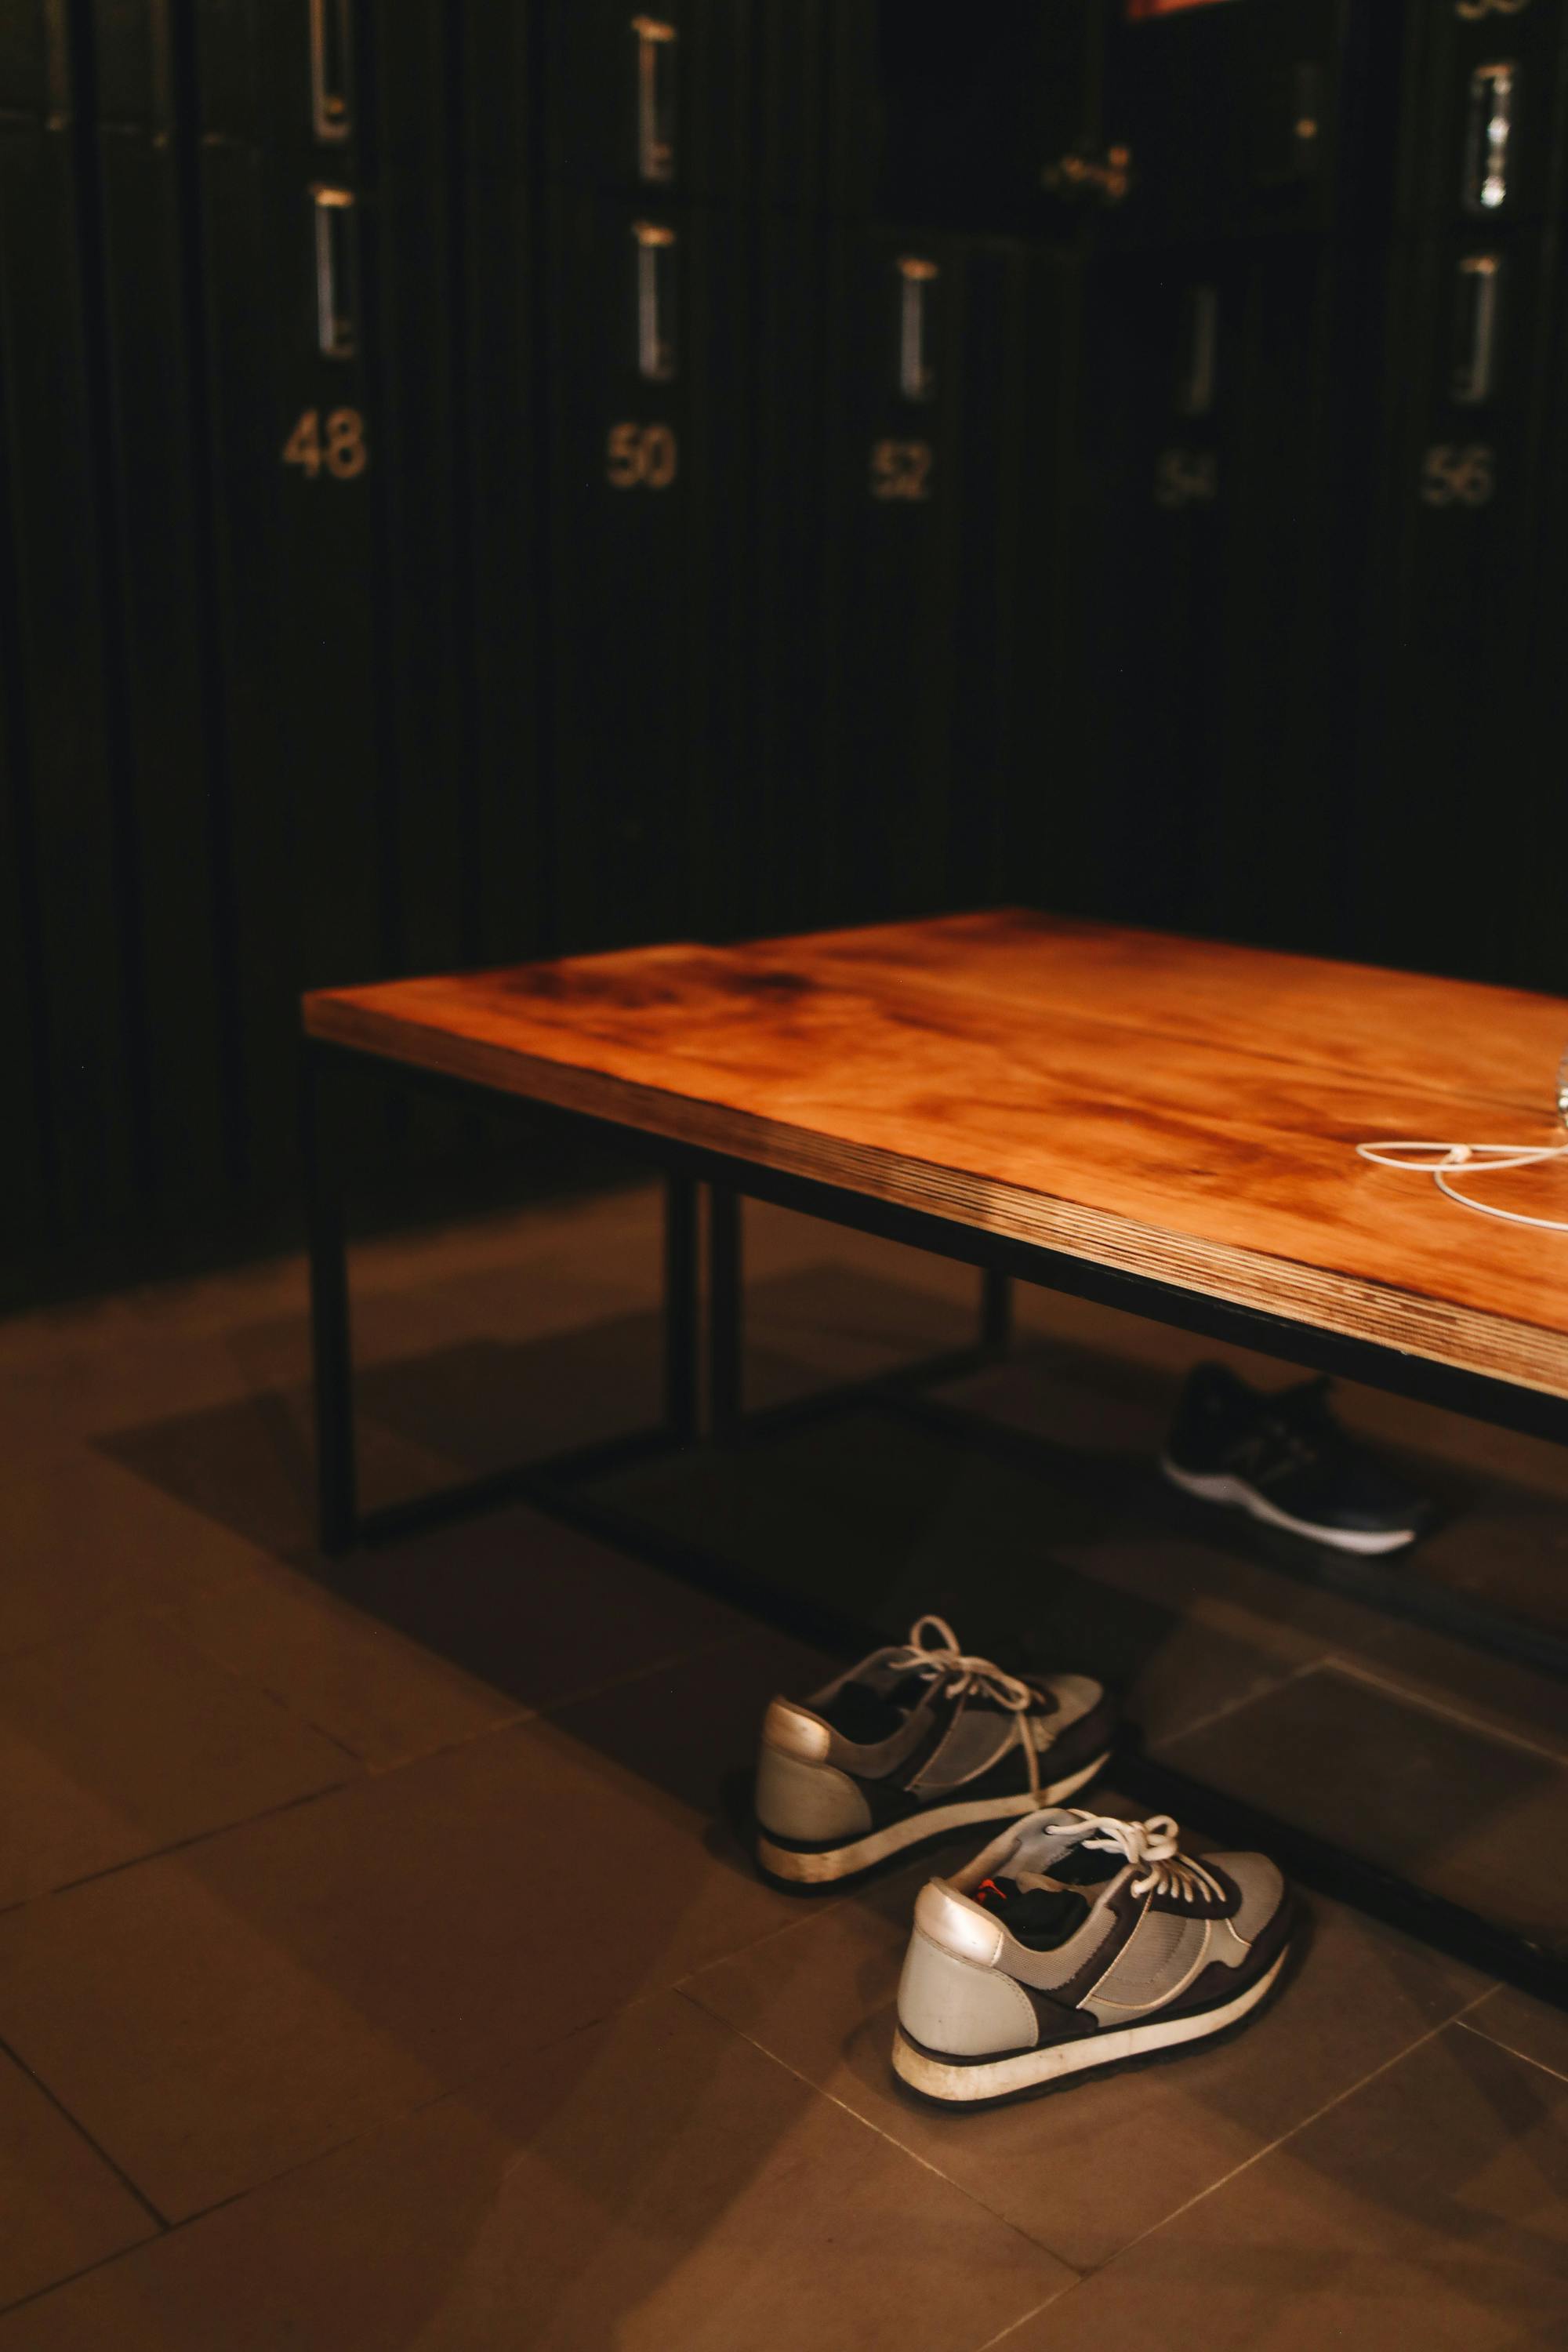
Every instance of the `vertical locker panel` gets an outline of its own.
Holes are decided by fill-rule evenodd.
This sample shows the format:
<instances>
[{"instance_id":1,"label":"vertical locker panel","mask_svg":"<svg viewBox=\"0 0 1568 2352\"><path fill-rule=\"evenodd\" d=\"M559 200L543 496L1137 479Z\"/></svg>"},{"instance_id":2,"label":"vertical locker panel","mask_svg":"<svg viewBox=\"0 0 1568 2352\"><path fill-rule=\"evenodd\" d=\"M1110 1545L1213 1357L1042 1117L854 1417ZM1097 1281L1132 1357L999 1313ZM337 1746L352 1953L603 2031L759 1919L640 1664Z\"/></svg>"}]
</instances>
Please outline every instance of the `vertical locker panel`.
<instances>
[{"instance_id":1,"label":"vertical locker panel","mask_svg":"<svg viewBox=\"0 0 1568 2352\"><path fill-rule=\"evenodd\" d=\"M459 682L458 758L464 776L466 919L475 958L485 964L521 961L542 952L546 908L541 774L542 754L539 602L544 583L545 484L550 468L538 379L542 274L537 263L536 226L542 213L531 174L532 58L528 13L469 0L458 13L451 62L458 199L451 277L452 338L461 399L454 419L457 534L455 673Z\"/></svg>"},{"instance_id":2,"label":"vertical locker panel","mask_svg":"<svg viewBox=\"0 0 1568 2352\"><path fill-rule=\"evenodd\" d=\"M739 586L742 718L719 815L724 855L718 899L724 928L738 936L810 929L823 915L824 781L821 753L826 617L818 581L824 549L829 391L823 347L826 240L820 215L799 205L761 205L748 222L747 270L753 295L747 341L746 431L732 511L746 560Z\"/></svg>"},{"instance_id":3,"label":"vertical locker panel","mask_svg":"<svg viewBox=\"0 0 1568 2352\"><path fill-rule=\"evenodd\" d=\"M738 406L726 372L739 345L740 275L733 214L595 199L554 189L550 195L552 470L548 661L553 689L552 771L555 936L565 952L686 935L709 920L713 891L715 773L723 761L735 665L723 507L735 476Z\"/></svg>"},{"instance_id":4,"label":"vertical locker panel","mask_svg":"<svg viewBox=\"0 0 1568 2352\"><path fill-rule=\"evenodd\" d=\"M1365 778L1357 845L1357 933L1363 953L1502 981L1521 975L1527 954L1518 913L1521 845L1540 841L1540 809L1554 794L1542 770L1541 684L1530 657L1539 623L1548 479L1549 357L1555 333L1566 25L1561 8L1532 5L1526 11L1412 11L1405 65L1399 231L1392 257L1383 496L1376 511L1367 620L1374 657L1367 697Z\"/></svg>"},{"instance_id":5,"label":"vertical locker panel","mask_svg":"<svg viewBox=\"0 0 1568 2352\"><path fill-rule=\"evenodd\" d=\"M1540 404L1552 286L1553 240L1535 226L1502 237L1417 233L1402 241L1395 260L1402 282L1391 362L1393 412L1372 621L1376 655L1372 783L1363 795L1357 871L1360 943L1376 960L1482 978L1509 979L1517 970L1516 889L1521 847L1534 837L1545 782L1532 755L1529 652L1535 593L1534 542L1542 498Z\"/></svg>"},{"instance_id":6,"label":"vertical locker panel","mask_svg":"<svg viewBox=\"0 0 1568 2352\"><path fill-rule=\"evenodd\" d=\"M341 124L313 103L310 13L302 3L263 11L239 0L198 0L195 57L201 129L203 257L231 796L228 834L243 1047L246 1170L262 1201L287 1202L293 1187L297 996L303 986L379 975L385 968L381 903L390 849L377 793L372 469L380 456L367 395L363 201L356 166L357 89L344 86Z\"/></svg>"},{"instance_id":7,"label":"vertical locker panel","mask_svg":"<svg viewBox=\"0 0 1568 2352\"><path fill-rule=\"evenodd\" d=\"M450 243L442 11L324 1L250 9L233 0L201 0L196 52L204 127L204 224L233 773L232 864L247 1030L248 1123L257 1179L268 1192L291 1182L294 1042L299 989L464 959L463 780L453 755L454 360L446 295ZM440 1142L415 1122L420 1150ZM367 1126L367 1156L384 1153Z\"/></svg>"},{"instance_id":8,"label":"vertical locker panel","mask_svg":"<svg viewBox=\"0 0 1568 2352\"><path fill-rule=\"evenodd\" d=\"M1032 432L1052 436L1051 403L1030 414L1023 399L1028 330L1026 256L1020 247L998 237L966 243L959 401L961 473L953 558L958 586L952 650L952 715L942 898L947 906L979 904L1021 895L1014 847L1017 801L1037 780L1017 774L1011 693L1024 635L1035 636L1034 655L1048 658L1030 595L1057 554L1049 514L1036 510L1037 535L1024 541L1020 509L1026 440ZM1045 793L1060 782L1048 741L1037 782Z\"/></svg>"},{"instance_id":9,"label":"vertical locker panel","mask_svg":"<svg viewBox=\"0 0 1568 2352\"><path fill-rule=\"evenodd\" d=\"M1186 248L1176 253L1106 260L1091 271L1086 292L1088 320L1079 431L1088 490L1082 517L1087 591L1098 627L1080 675L1078 731L1086 775L1104 781L1096 796L1089 857L1100 911L1126 919L1196 928L1209 916L1214 890L1211 849L1215 774L1226 679L1223 621L1232 500L1228 446L1236 415L1240 307L1236 258L1220 248Z\"/></svg>"},{"instance_id":10,"label":"vertical locker panel","mask_svg":"<svg viewBox=\"0 0 1568 2352\"><path fill-rule=\"evenodd\" d=\"M1568 306L1559 298L1551 322L1539 493L1537 558L1529 583L1531 607L1523 658L1528 682L1518 734L1521 749L1509 806L1499 829L1510 868L1502 907L1508 941L1497 967L1510 981L1525 987L1568 994L1568 961L1563 918L1563 877L1568 870L1568 796L1562 788L1559 748L1568 733L1568 691L1561 655L1568 607ZM1563 191L1560 189L1545 237L1544 271L1554 283L1564 267Z\"/></svg>"},{"instance_id":11,"label":"vertical locker panel","mask_svg":"<svg viewBox=\"0 0 1568 2352\"><path fill-rule=\"evenodd\" d=\"M1369 370L1338 315L1342 288L1332 247L1314 236L1256 238L1243 252L1230 289L1241 316L1230 345L1237 377L1226 393L1236 415L1225 456L1226 553L1217 617L1224 651L1213 685L1219 713L1208 846L1210 921L1226 935L1324 953L1339 943L1345 881L1346 796L1353 749L1353 692L1360 659L1360 546L1373 452L1367 438Z\"/></svg>"},{"instance_id":12,"label":"vertical locker panel","mask_svg":"<svg viewBox=\"0 0 1568 2352\"><path fill-rule=\"evenodd\" d=\"M6 672L15 796L11 837L25 863L41 1085L47 1127L47 1236L32 1233L29 1262L46 1239L71 1243L79 1265L82 1240L124 1235L137 1170L128 1075L136 1026L129 1016L123 900L125 845L121 811L110 782L100 529L105 490L102 416L91 379L90 232L81 208L83 131L68 67L66 8L51 5L11 12L0 68L0 341L12 570Z\"/></svg>"},{"instance_id":13,"label":"vertical locker panel","mask_svg":"<svg viewBox=\"0 0 1568 2352\"><path fill-rule=\"evenodd\" d=\"M394 971L448 969L474 958L469 780L454 755L458 724L458 650L454 598L458 506L458 310L453 299L455 89L449 78L444 9L431 0L401 5L380 0L360 32L360 89L367 117L364 141L366 364L380 448L370 487L381 609L374 696L379 728L376 771L392 800L395 827L386 952Z\"/></svg>"},{"instance_id":14,"label":"vertical locker panel","mask_svg":"<svg viewBox=\"0 0 1568 2352\"><path fill-rule=\"evenodd\" d=\"M23 663L17 532L13 480L17 445L10 391L9 345L17 325L9 294L11 274L0 228L0 1051L14 1079L13 1140L0 1165L0 1206L11 1241L4 1258L3 1292L6 1297L23 1288L28 1258L42 1248L48 1232L50 1157L47 1137L47 1075L44 1055L42 982ZM46 113L49 99L48 59L42 11L13 9L0 18L0 156L10 157L14 137Z\"/></svg>"},{"instance_id":15,"label":"vertical locker panel","mask_svg":"<svg viewBox=\"0 0 1568 2352\"><path fill-rule=\"evenodd\" d=\"M279 124L263 150L263 194L276 256L276 389L267 449L255 452L277 485L279 556L276 694L282 788L291 794L296 824L303 987L381 976L391 961L386 916L395 873L396 844L384 769L384 647L377 640L385 547L374 500L390 460L374 396L371 361L374 288L367 194L362 177L278 137Z\"/></svg>"},{"instance_id":16,"label":"vertical locker panel","mask_svg":"<svg viewBox=\"0 0 1568 2352\"><path fill-rule=\"evenodd\" d=\"M1100 639L1105 615L1086 594L1082 567L1081 480L1075 429L1081 325L1081 269L1072 254L1041 246L1026 249L1011 265L1016 316L999 348L980 338L969 355L969 373L981 375L972 416L972 497L982 516L983 543L965 550L962 567L967 630L994 644L994 667L974 661L968 699L972 708L990 694L997 775L994 824L956 864L954 896L1030 902L1077 912L1094 903L1089 857L1091 802L1103 787L1103 746L1087 758L1078 724L1079 682ZM963 778L966 729L961 709L956 763ZM972 724L982 734L984 709Z\"/></svg>"},{"instance_id":17,"label":"vertical locker panel","mask_svg":"<svg viewBox=\"0 0 1568 2352\"><path fill-rule=\"evenodd\" d=\"M871 919L932 909L944 902L952 803L954 634L959 604L963 304L963 247L953 239L859 230L835 224L829 244L828 361L834 408L826 473L829 508L820 577L825 646L823 730L826 908L834 920Z\"/></svg>"},{"instance_id":18,"label":"vertical locker panel","mask_svg":"<svg viewBox=\"0 0 1568 2352\"><path fill-rule=\"evenodd\" d=\"M96 189L101 245L105 386L112 441L113 506L106 518L113 557L117 753L130 805L141 1003L145 1024L143 1083L153 1217L167 1229L184 1231L198 1205L210 1212L231 1166L229 970L215 890L222 807L215 793L210 739L212 655L200 485L203 422L195 407L187 293L191 267L184 213L173 18L167 0L95 0L93 36Z\"/></svg>"},{"instance_id":19,"label":"vertical locker panel","mask_svg":"<svg viewBox=\"0 0 1568 2352\"><path fill-rule=\"evenodd\" d=\"M279 388L274 374L282 356L276 324L278 249L273 236L267 156L245 121L216 107L215 59L209 47L198 51L208 110L198 153L199 326L204 345L203 394L208 417L207 480L213 533L217 690L214 774L224 798L222 905L233 973L239 1179L258 1207L287 1198L295 1162L297 993L303 964L300 837L279 651L288 634L278 477L282 444Z\"/></svg>"}]
</instances>

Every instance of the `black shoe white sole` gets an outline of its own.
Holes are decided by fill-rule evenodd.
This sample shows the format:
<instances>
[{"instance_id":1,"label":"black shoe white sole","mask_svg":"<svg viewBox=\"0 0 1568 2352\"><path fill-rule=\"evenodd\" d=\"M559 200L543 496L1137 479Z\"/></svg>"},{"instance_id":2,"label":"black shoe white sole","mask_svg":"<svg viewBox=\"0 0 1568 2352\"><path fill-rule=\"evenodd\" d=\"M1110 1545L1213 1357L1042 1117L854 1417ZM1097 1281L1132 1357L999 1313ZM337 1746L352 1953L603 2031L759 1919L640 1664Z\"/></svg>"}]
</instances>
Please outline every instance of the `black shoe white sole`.
<instances>
[{"instance_id":1,"label":"black shoe white sole","mask_svg":"<svg viewBox=\"0 0 1568 2352\"><path fill-rule=\"evenodd\" d=\"M814 1888L851 1879L912 1848L958 1831L1023 1817L1043 1807L1062 1803L1094 1779L1109 1760L1109 1749L1062 1780L1012 1797L958 1801L920 1811L840 1847L807 1850L779 1844L759 1827L756 1846L757 1864L766 1875L787 1885Z\"/></svg>"},{"instance_id":2,"label":"black shoe white sole","mask_svg":"<svg viewBox=\"0 0 1568 2352\"><path fill-rule=\"evenodd\" d=\"M918 2046L898 2030L891 2058L900 2080L923 2095L949 2105L992 2103L1026 2096L1076 2074L1153 2055L1220 2034L1242 2021L1267 1999L1292 1955L1289 1943L1264 1973L1222 2005L1176 2017L1152 2017L1142 2023L1116 2029L991 2061L950 2062Z\"/></svg>"},{"instance_id":3,"label":"black shoe white sole","mask_svg":"<svg viewBox=\"0 0 1568 2352\"><path fill-rule=\"evenodd\" d=\"M1373 1532L1345 1529L1308 1521L1286 1513L1247 1481L1228 1474L1198 1474L1180 1468L1166 1456L1162 1456L1160 1466L1165 1477L1181 1489L1202 1499L1242 1510L1258 1520L1282 1528L1318 1543L1363 1556L1384 1554L1410 1544L1420 1530L1415 1528Z\"/></svg>"}]
</instances>

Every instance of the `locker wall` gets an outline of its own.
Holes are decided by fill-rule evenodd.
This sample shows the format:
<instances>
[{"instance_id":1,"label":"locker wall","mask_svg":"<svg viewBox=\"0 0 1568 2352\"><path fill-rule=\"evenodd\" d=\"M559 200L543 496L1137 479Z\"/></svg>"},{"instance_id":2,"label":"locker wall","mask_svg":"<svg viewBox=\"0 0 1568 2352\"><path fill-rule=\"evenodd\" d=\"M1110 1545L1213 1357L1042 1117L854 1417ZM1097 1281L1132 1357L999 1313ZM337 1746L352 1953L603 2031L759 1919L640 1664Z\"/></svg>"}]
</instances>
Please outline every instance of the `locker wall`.
<instances>
[{"instance_id":1,"label":"locker wall","mask_svg":"<svg viewBox=\"0 0 1568 2352\"><path fill-rule=\"evenodd\" d=\"M18 1300L289 1243L297 1232L295 1001L303 985L667 938L743 936L1003 898L1552 986L1563 979L1553 877L1568 820L1546 753L1565 718L1556 642L1568 586L1568 309L1560 297L1568 13L1563 0L1226 0L1161 13L1118 0L1013 0L967 16L913 0L5 0L0 28L0 1041L13 1074L1 1298ZM391 1116L369 1087L358 1124L366 1214L430 1213L583 1174L442 1113Z\"/></svg>"}]
</instances>

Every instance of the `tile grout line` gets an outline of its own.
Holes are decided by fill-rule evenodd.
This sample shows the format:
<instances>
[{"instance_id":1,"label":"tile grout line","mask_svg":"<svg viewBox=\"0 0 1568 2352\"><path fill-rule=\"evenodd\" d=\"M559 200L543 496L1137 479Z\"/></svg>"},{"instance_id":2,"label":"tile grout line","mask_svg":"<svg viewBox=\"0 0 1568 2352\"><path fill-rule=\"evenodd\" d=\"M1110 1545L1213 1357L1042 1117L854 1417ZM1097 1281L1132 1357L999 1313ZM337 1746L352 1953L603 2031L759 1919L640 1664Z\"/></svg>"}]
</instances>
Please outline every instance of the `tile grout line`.
<instances>
[{"instance_id":1,"label":"tile grout line","mask_svg":"<svg viewBox=\"0 0 1568 2352\"><path fill-rule=\"evenodd\" d=\"M1097 2271L1109 2268L1146 2239L1167 2228L1175 2219L1208 2199L1261 2160L1289 2143L1323 2116L1455 2025L1498 1988L1489 1982L1460 2009L1440 2021L1283 2132L1273 2141L1258 2148L1215 2181L1185 2200L1116 2251Z\"/></svg>"},{"instance_id":2,"label":"tile grout line","mask_svg":"<svg viewBox=\"0 0 1568 2352\"><path fill-rule=\"evenodd\" d=\"M1428 1696L1417 1686L1379 1675L1357 1662L1334 1660L1335 1667L1348 1678L1362 1682L1440 1720L1452 1722L1500 1745L1510 1747L1563 1769L1568 1760L1562 1748L1552 1748L1480 1717L1470 1714L1452 1704Z\"/></svg>"},{"instance_id":3,"label":"tile grout line","mask_svg":"<svg viewBox=\"0 0 1568 2352\"><path fill-rule=\"evenodd\" d=\"M22 2075L35 2086L76 2134L115 2176L157 2226L159 2233L166 2233L173 2225L168 2217L163 2214L113 2156L70 2111L44 2077L37 2073L8 2041L0 2040L0 2054L12 2063Z\"/></svg>"},{"instance_id":4,"label":"tile grout line","mask_svg":"<svg viewBox=\"0 0 1568 2352\"><path fill-rule=\"evenodd\" d=\"M11 1918L35 1904L43 1903L205 1844L225 1836L306 1808L363 1783L369 1776L362 1773L339 1780L225 1823L221 1823L68 1881L43 1889L0 1906L0 1921Z\"/></svg>"},{"instance_id":5,"label":"tile grout line","mask_svg":"<svg viewBox=\"0 0 1568 2352\"><path fill-rule=\"evenodd\" d=\"M1086 2274L1073 2277L1055 2294L1026 2312L976 2348L976 2352L995 2352L995 2347L1003 2346L1042 2313L1084 2286L1088 2279Z\"/></svg>"},{"instance_id":6,"label":"tile grout line","mask_svg":"<svg viewBox=\"0 0 1568 2352\"><path fill-rule=\"evenodd\" d=\"M1171 1733L1163 1735L1150 1745L1148 1753L1158 1756L1246 1707L1274 1697L1292 1683L1318 1670L1332 1660L1334 1653L1325 1652L1313 1659L1300 1661L1281 1675L1278 1679L1228 1701ZM1201 1623L1201 1620L1186 1617L1182 1622L1186 1624Z\"/></svg>"},{"instance_id":7,"label":"tile grout line","mask_svg":"<svg viewBox=\"0 0 1568 2352\"><path fill-rule=\"evenodd\" d=\"M709 2010L684 1990L689 1979L670 1990L704 2017L725 2029L801 2084L814 2096L820 2097L902 2156L910 2159L950 2189L984 2211L1028 2247L1069 2272L1069 2284L1078 2284L1079 2275L1067 2259L1027 2231L906 2143L900 2140L822 2084L816 2082L732 2021Z\"/></svg>"},{"instance_id":8,"label":"tile grout line","mask_svg":"<svg viewBox=\"0 0 1568 2352\"><path fill-rule=\"evenodd\" d=\"M656 1675L711 1657L759 1633L768 1633L773 1630L759 1620L754 1627L749 1625L699 1643L696 1647L666 1654L648 1664L634 1666L600 1683L586 1685L541 1704L532 1711L539 1719L553 1720L562 1712L576 1706L588 1704L647 1679Z\"/></svg>"},{"instance_id":9,"label":"tile grout line","mask_svg":"<svg viewBox=\"0 0 1568 2352\"><path fill-rule=\"evenodd\" d=\"M1487 2032L1484 2028L1468 2023L1468 2012L1454 2021L1474 2038L1483 2041L1547 2074L1551 2078L1568 2084L1568 2074L1492 2034Z\"/></svg>"}]
</instances>

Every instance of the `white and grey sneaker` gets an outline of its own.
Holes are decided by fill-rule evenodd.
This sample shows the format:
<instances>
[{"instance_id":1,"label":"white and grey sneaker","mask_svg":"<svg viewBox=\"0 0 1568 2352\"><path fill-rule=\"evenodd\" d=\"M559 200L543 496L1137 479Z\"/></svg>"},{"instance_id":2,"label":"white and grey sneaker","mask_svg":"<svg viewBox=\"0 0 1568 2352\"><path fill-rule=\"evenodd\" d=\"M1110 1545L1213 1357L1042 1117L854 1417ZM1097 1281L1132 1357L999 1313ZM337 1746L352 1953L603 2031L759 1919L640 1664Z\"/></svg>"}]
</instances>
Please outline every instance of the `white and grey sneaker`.
<instances>
[{"instance_id":1,"label":"white and grey sneaker","mask_svg":"<svg viewBox=\"0 0 1568 2352\"><path fill-rule=\"evenodd\" d=\"M844 1882L929 1839L1036 1811L1084 1788L1107 1760L1116 1724L1115 1706L1100 1684L1082 1675L1020 1676L962 1650L950 1625L928 1614L913 1625L908 1643L879 1649L803 1702L775 1697L763 1721L754 1796L758 1864L766 1875L798 1889Z\"/></svg>"},{"instance_id":2,"label":"white and grey sneaker","mask_svg":"<svg viewBox=\"0 0 1568 2352\"><path fill-rule=\"evenodd\" d=\"M1079 2074L1203 2041L1247 2019L1270 1993L1285 1966L1298 1910L1276 1866L1259 1853L1221 1854L1198 1861L1179 1852L1176 1824L1164 1815L1136 1822L1074 1809L1051 1809L1006 1830L951 1881L931 1880L920 1894L899 1994L893 2067L913 2089L946 2104L992 2102L1036 2093Z\"/></svg>"}]
</instances>

